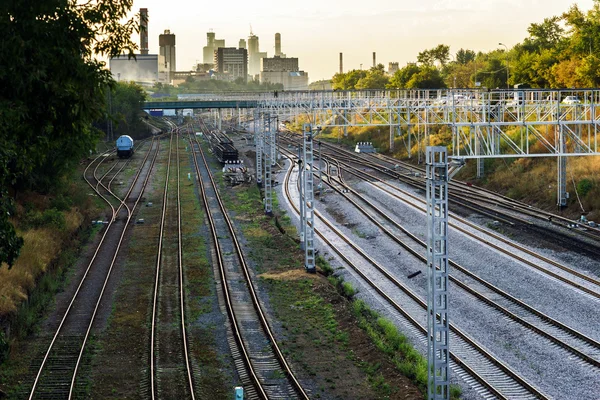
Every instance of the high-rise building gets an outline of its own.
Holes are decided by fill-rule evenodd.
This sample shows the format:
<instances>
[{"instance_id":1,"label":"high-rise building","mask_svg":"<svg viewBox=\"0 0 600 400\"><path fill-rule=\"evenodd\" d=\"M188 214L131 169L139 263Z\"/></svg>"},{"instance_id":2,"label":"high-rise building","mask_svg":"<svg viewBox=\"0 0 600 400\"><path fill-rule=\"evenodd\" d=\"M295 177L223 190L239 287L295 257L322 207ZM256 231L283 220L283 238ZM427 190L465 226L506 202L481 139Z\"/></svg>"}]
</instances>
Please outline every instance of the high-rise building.
<instances>
[{"instance_id":1,"label":"high-rise building","mask_svg":"<svg viewBox=\"0 0 600 400\"><path fill-rule=\"evenodd\" d=\"M148 8L140 8L140 55L148 55L149 51L148 38Z\"/></svg>"},{"instance_id":2,"label":"high-rise building","mask_svg":"<svg viewBox=\"0 0 600 400\"><path fill-rule=\"evenodd\" d=\"M203 63L208 64L212 64L214 60L214 51L220 47L225 47L225 40L215 38L215 33L211 31L212 32L207 32L207 46L203 47Z\"/></svg>"},{"instance_id":3,"label":"high-rise building","mask_svg":"<svg viewBox=\"0 0 600 400\"><path fill-rule=\"evenodd\" d=\"M250 75L254 76L260 72L260 67L259 46L259 38L251 32L251 33L247 40L248 52L249 65L248 70Z\"/></svg>"},{"instance_id":4,"label":"high-rise building","mask_svg":"<svg viewBox=\"0 0 600 400\"><path fill-rule=\"evenodd\" d=\"M176 45L175 34L170 33L170 30L165 30L164 33L159 35L159 54L164 57L164 69L170 73L170 74L176 71L176 56L175 43Z\"/></svg>"},{"instance_id":5,"label":"high-rise building","mask_svg":"<svg viewBox=\"0 0 600 400\"><path fill-rule=\"evenodd\" d=\"M239 42L238 48L240 49L244 49L248 48L246 46L246 40L244 39L240 39Z\"/></svg>"},{"instance_id":6,"label":"high-rise building","mask_svg":"<svg viewBox=\"0 0 600 400\"><path fill-rule=\"evenodd\" d=\"M248 70L248 54L246 49L241 49L221 47L214 51L214 61L215 71L220 75L219 77L232 81L242 77L246 83L247 82Z\"/></svg>"}]
</instances>

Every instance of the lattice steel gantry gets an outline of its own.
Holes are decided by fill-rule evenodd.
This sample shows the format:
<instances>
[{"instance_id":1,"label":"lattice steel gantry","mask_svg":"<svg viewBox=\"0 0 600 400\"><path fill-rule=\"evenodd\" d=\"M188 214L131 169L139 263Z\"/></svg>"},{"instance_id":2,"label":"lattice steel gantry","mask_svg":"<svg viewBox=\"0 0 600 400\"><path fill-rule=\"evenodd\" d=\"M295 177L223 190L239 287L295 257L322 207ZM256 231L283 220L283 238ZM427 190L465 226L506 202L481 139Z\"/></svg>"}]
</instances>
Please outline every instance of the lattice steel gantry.
<instances>
[{"instance_id":1,"label":"lattice steel gantry","mask_svg":"<svg viewBox=\"0 0 600 400\"><path fill-rule=\"evenodd\" d=\"M447 237L448 233L448 163L447 148L439 146L435 147L431 146L426 148L426 176L427 214L427 268L428 290L427 306L428 335L428 400L449 400L450 396L449 340L448 259Z\"/></svg>"}]
</instances>

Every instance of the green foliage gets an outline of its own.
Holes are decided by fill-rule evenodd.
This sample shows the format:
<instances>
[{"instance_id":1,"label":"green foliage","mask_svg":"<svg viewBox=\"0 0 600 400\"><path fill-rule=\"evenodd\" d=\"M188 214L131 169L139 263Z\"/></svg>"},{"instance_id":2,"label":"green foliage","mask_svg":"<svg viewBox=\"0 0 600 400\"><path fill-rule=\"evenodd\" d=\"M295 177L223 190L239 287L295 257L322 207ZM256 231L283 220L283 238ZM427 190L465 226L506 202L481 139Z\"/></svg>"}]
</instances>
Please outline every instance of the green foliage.
<instances>
[{"instance_id":1,"label":"green foliage","mask_svg":"<svg viewBox=\"0 0 600 400\"><path fill-rule=\"evenodd\" d=\"M476 53L472 50L466 50L462 48L456 52L456 62L462 65L465 65L475 60L476 56Z\"/></svg>"},{"instance_id":2,"label":"green foliage","mask_svg":"<svg viewBox=\"0 0 600 400\"><path fill-rule=\"evenodd\" d=\"M0 331L0 364L2 364L8 357L10 349L9 343L8 342L3 331Z\"/></svg>"},{"instance_id":3,"label":"green foliage","mask_svg":"<svg viewBox=\"0 0 600 400\"><path fill-rule=\"evenodd\" d=\"M352 70L346 73L337 73L333 76L332 81L332 85L333 89L338 90L352 90L356 89L356 85L360 79L367 77L367 71L363 70Z\"/></svg>"},{"instance_id":4,"label":"green foliage","mask_svg":"<svg viewBox=\"0 0 600 400\"><path fill-rule=\"evenodd\" d=\"M586 178L581 180L577 183L576 189L579 196L584 197L592 190L594 186L593 182L589 179Z\"/></svg>"},{"instance_id":5,"label":"green foliage","mask_svg":"<svg viewBox=\"0 0 600 400\"><path fill-rule=\"evenodd\" d=\"M399 332L393 323L383 318L377 313L369 308L362 300L357 300L353 302L353 314L357 318L359 326L364 330L378 348L390 357L391 360L402 373L413 380L420 388L424 393L427 386L427 360L417 351L412 346L404 335Z\"/></svg>"},{"instance_id":6,"label":"green foliage","mask_svg":"<svg viewBox=\"0 0 600 400\"><path fill-rule=\"evenodd\" d=\"M434 48L423 51L419 53L417 57L417 61L423 65L433 67L436 61L440 63L443 67L447 63L450 58L450 46L440 44Z\"/></svg>"},{"instance_id":7,"label":"green foliage","mask_svg":"<svg viewBox=\"0 0 600 400\"><path fill-rule=\"evenodd\" d=\"M421 68L413 63L411 63L395 72L390 81L388 85L389 88L400 88L398 89L408 88L408 83L412 78L416 74L420 72Z\"/></svg>"},{"instance_id":8,"label":"green foliage","mask_svg":"<svg viewBox=\"0 0 600 400\"><path fill-rule=\"evenodd\" d=\"M0 219L0 262L14 263L22 244L7 218L11 201L6 199L21 189L31 189L45 192L94 147L100 134L90 124L103 116L106 88L113 84L110 73L96 56L115 56L126 50L132 53L136 46L130 38L137 25L135 17L123 23L132 5L132 0L110 0L80 3L72 0L24 1L0 1L0 35L3 39L0 55L0 86L3 90L0 99Z\"/></svg>"},{"instance_id":9,"label":"green foliage","mask_svg":"<svg viewBox=\"0 0 600 400\"><path fill-rule=\"evenodd\" d=\"M41 212L37 210L29 210L22 219L22 225L23 229L27 229L45 227L49 227L63 231L66 227L66 223L64 214L56 209L52 208Z\"/></svg>"},{"instance_id":10,"label":"green foliage","mask_svg":"<svg viewBox=\"0 0 600 400\"><path fill-rule=\"evenodd\" d=\"M126 134L131 136L136 137L143 133L147 132L147 126L141 121L141 117L147 115L141 110L143 103L146 99L146 93L142 87L132 82L119 82L114 85L107 96L104 111L105 115L103 119L94 123L96 127L106 132L108 119L113 122L113 132L114 136L118 136Z\"/></svg>"},{"instance_id":11,"label":"green foliage","mask_svg":"<svg viewBox=\"0 0 600 400\"><path fill-rule=\"evenodd\" d=\"M413 75L406 85L407 88L418 88L422 89L435 88L444 88L445 84L441 72L436 68L428 66L420 68L419 72Z\"/></svg>"}]
</instances>

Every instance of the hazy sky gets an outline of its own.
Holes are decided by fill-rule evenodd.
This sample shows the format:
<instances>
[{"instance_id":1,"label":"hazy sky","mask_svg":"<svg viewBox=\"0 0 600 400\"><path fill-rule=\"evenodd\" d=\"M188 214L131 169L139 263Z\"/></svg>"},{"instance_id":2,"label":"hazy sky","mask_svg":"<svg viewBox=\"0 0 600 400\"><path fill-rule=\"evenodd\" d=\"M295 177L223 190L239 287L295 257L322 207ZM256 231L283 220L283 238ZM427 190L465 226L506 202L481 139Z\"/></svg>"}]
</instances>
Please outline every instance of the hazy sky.
<instances>
[{"instance_id":1,"label":"hazy sky","mask_svg":"<svg viewBox=\"0 0 600 400\"><path fill-rule=\"evenodd\" d=\"M260 51L267 51L269 56L274 55L274 33L279 32L282 37L282 51L289 57L298 57L300 69L307 72L311 81L330 77L339 70L339 52L344 54L344 71L372 66L372 52L377 52L377 62L388 66L389 61L398 61L401 67L414 60L420 51L441 44L451 45L451 54L462 48L478 51L488 51L499 47L500 41L511 47L525 38L530 24L567 11L574 3L587 12L592 6L594 0L346 0L303 0L299 1L273 0L230 0L226 1L170 0L134 0L133 12L145 7L149 9L149 41L150 53L158 53L158 35L168 28L176 35L177 70L188 70L198 61L202 62L202 47L206 45L206 34L211 28L219 39L226 39L226 46L237 47L240 38L248 39L251 23L253 33L259 37Z\"/></svg>"}]
</instances>

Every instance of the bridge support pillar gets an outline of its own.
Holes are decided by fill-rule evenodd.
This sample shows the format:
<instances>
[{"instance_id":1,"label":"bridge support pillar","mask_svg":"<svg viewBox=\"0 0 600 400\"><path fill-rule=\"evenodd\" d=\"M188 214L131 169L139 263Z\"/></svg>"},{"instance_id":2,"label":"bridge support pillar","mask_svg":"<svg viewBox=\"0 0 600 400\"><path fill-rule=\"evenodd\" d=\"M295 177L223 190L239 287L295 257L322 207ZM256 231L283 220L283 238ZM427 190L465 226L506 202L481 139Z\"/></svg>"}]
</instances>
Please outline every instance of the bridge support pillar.
<instances>
[{"instance_id":1,"label":"bridge support pillar","mask_svg":"<svg viewBox=\"0 0 600 400\"><path fill-rule=\"evenodd\" d=\"M428 400L450 400L449 342L448 261L447 235L448 231L448 161L446 146L427 146L426 151L426 167L427 223L427 275L428 281L427 314L428 326L427 330L428 346Z\"/></svg>"}]
</instances>

